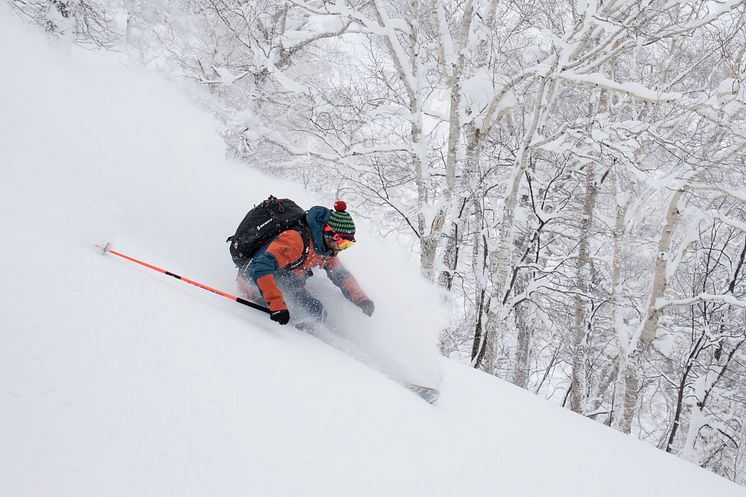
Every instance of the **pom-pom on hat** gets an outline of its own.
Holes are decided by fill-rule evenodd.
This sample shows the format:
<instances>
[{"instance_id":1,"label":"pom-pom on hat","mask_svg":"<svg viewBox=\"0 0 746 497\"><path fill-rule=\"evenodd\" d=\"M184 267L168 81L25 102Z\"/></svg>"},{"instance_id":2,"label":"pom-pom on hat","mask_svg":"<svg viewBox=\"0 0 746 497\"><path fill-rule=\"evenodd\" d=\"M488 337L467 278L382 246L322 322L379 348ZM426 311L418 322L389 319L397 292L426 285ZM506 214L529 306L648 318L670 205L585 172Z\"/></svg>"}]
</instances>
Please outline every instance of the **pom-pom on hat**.
<instances>
[{"instance_id":1,"label":"pom-pom on hat","mask_svg":"<svg viewBox=\"0 0 746 497\"><path fill-rule=\"evenodd\" d=\"M346 212L346 203L341 200L337 200L334 205L334 211L332 212L327 224L333 231L335 233L346 239L354 240L355 231L356 231L354 223L349 213ZM325 235L329 236L325 230Z\"/></svg>"}]
</instances>

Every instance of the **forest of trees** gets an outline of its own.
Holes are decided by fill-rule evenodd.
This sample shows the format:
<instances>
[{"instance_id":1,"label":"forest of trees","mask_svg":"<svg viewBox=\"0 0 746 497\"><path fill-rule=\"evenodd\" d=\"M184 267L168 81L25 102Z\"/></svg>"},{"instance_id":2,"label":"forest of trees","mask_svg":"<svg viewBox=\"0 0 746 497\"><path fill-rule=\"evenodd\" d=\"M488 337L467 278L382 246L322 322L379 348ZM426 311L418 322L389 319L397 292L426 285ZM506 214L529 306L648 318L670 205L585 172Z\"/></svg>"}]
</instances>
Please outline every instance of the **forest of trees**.
<instances>
[{"instance_id":1,"label":"forest of trees","mask_svg":"<svg viewBox=\"0 0 746 497\"><path fill-rule=\"evenodd\" d=\"M355 215L410 249L425 278L442 287L443 303L451 308L450 325L441 333L440 351L580 413L746 485L746 52L746 3L742 0L227 0L7 0L20 15L40 25L53 39L93 49L118 51L137 63L189 83L196 102L210 110L221 124L228 157L293 180L329 198L344 197ZM475 413L475 422L491 423Z\"/></svg>"}]
</instances>

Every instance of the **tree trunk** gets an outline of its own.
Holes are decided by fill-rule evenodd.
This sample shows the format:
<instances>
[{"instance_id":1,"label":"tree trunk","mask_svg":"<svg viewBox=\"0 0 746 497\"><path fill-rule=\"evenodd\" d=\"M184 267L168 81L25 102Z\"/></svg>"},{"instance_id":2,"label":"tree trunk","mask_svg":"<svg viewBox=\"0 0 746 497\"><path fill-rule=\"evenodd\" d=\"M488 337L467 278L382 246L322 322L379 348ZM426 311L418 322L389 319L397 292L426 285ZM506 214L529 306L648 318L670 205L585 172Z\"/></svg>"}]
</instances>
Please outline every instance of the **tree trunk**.
<instances>
[{"instance_id":1,"label":"tree trunk","mask_svg":"<svg viewBox=\"0 0 746 497\"><path fill-rule=\"evenodd\" d=\"M572 369L570 406L572 411L583 414L585 408L585 400L587 396L586 373L586 366L588 359L588 333L589 325L587 315L587 296L590 291L590 251L589 247L593 217L598 191L598 187L595 180L593 164L589 163L587 167L585 197L580 229L579 251L577 261L576 288L578 292L575 297L575 326L572 343L573 347L573 365Z\"/></svg>"},{"instance_id":2,"label":"tree trunk","mask_svg":"<svg viewBox=\"0 0 746 497\"><path fill-rule=\"evenodd\" d=\"M624 377L629 345L629 338L626 327L622 321L621 313L623 308L620 302L622 263L626 219L633 197L633 193L629 191L625 200L620 197L620 179L616 173L612 179L612 190L616 208L615 223L613 233L613 238L611 284L610 306L611 310L611 324L613 328L615 342L617 349L617 363L616 367L617 377L616 386L614 390L613 408L611 416L611 423L614 424L617 411L624 402L624 394L625 388L622 382Z\"/></svg>"},{"instance_id":3,"label":"tree trunk","mask_svg":"<svg viewBox=\"0 0 746 497\"><path fill-rule=\"evenodd\" d=\"M525 389L528 388L530 367L529 368L530 347L533 330L528 321L526 316L527 312L528 302L524 301L516 306L515 311L516 318L517 336L514 371L513 382L515 385Z\"/></svg>"},{"instance_id":4,"label":"tree trunk","mask_svg":"<svg viewBox=\"0 0 746 497\"><path fill-rule=\"evenodd\" d=\"M499 230L499 237L497 250L491 254L490 263L492 278L492 291L494 296L490 299L492 304L488 312L488 318L483 336L477 347L486 349L481 355L484 359L484 363L475 365L486 371L493 372L496 358L495 339L502 322L505 318L503 310L503 295L512 263L513 239L513 225L520 187L531 154L530 146L540 122L545 116L546 109L552 99L556 82L551 76L556 70L559 59L556 55L553 62L542 79L539 88L531 122L523 138L519 155L517 159L510 190L506 198Z\"/></svg>"},{"instance_id":5,"label":"tree trunk","mask_svg":"<svg viewBox=\"0 0 746 497\"><path fill-rule=\"evenodd\" d=\"M632 356L626 362L626 367L619 373L624 375L624 382L619 382L618 386L623 386L623 411L621 416L617 418L615 425L617 429L625 433L631 433L632 421L637 409L639 378L640 372L639 368L642 357L646 354L655 337L657 326L661 311L657 306L657 300L663 296L668 284L667 269L673 234L680 217L679 203L683 194L687 190L683 188L674 192L669 202L666 212L664 225L659 240L656 260L648 302L643 321L630 348L635 347Z\"/></svg>"}]
</instances>

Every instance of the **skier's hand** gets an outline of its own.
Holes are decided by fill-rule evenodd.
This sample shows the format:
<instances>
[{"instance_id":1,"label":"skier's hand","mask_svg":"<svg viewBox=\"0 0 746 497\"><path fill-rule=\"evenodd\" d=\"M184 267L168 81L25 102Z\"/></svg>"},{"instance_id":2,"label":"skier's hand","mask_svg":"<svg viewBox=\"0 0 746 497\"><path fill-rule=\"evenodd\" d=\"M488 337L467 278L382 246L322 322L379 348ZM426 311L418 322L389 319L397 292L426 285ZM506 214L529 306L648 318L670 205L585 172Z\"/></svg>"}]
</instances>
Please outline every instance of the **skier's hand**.
<instances>
[{"instance_id":1,"label":"skier's hand","mask_svg":"<svg viewBox=\"0 0 746 497\"><path fill-rule=\"evenodd\" d=\"M368 316L372 316L373 313L375 309L374 302L368 299L359 303L358 305L363 312Z\"/></svg>"},{"instance_id":2,"label":"skier's hand","mask_svg":"<svg viewBox=\"0 0 746 497\"><path fill-rule=\"evenodd\" d=\"M270 312L270 319L282 325L286 325L289 321L290 317L289 311L286 309L281 310Z\"/></svg>"}]
</instances>

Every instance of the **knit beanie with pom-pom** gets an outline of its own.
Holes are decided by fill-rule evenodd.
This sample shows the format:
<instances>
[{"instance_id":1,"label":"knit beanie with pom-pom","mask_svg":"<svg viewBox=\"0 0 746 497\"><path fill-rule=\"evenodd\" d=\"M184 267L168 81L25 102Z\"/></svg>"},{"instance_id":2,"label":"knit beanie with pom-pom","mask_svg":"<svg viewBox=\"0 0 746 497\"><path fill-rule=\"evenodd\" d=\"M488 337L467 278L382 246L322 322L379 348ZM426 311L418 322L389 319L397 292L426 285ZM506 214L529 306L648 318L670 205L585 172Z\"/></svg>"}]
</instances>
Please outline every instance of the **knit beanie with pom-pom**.
<instances>
[{"instance_id":1,"label":"knit beanie with pom-pom","mask_svg":"<svg viewBox=\"0 0 746 497\"><path fill-rule=\"evenodd\" d=\"M339 200L334 203L334 211L332 212L327 224L332 230L343 238L353 240L356 231L354 223L350 215L346 210L346 202Z\"/></svg>"}]
</instances>

